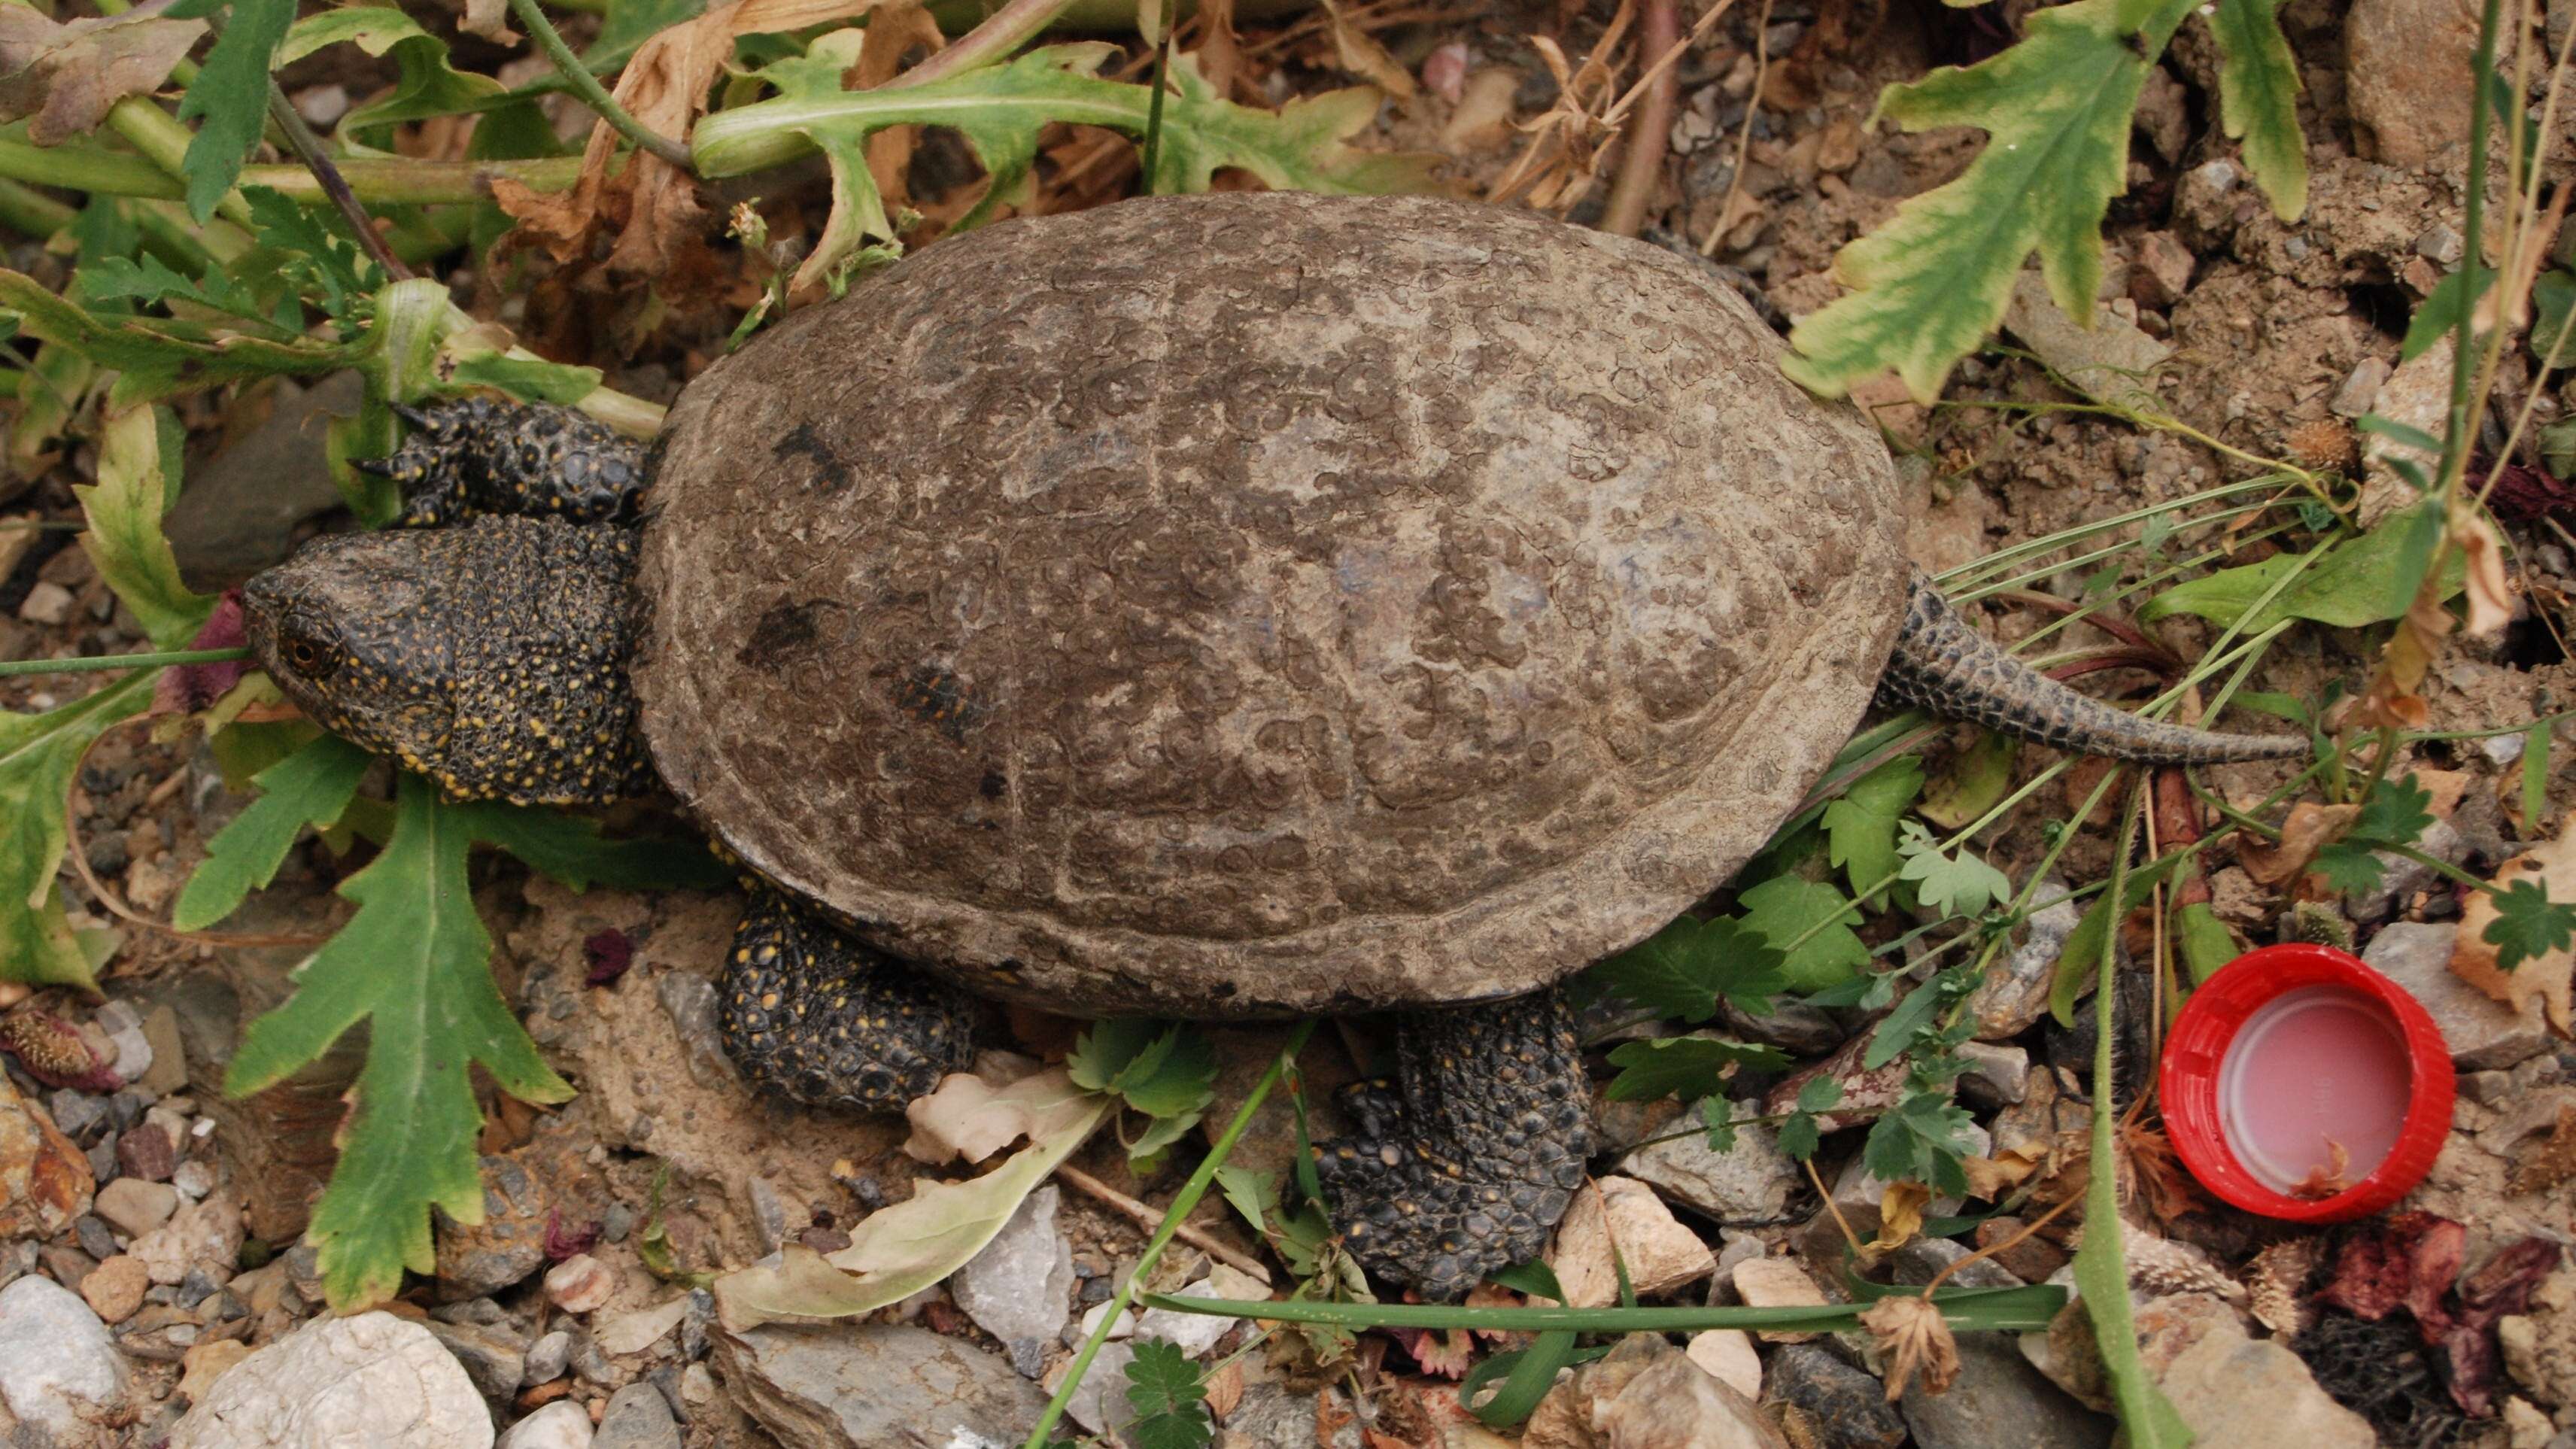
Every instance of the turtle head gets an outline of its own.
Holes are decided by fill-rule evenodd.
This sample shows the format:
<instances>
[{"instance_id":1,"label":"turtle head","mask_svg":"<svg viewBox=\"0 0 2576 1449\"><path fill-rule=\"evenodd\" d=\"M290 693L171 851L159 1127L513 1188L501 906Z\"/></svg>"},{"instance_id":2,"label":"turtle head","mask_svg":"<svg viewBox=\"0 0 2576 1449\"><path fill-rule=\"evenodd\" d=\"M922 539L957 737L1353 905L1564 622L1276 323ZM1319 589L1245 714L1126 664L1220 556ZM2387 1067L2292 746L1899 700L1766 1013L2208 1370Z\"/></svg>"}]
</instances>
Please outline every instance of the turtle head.
<instances>
[{"instance_id":1,"label":"turtle head","mask_svg":"<svg viewBox=\"0 0 2576 1449\"><path fill-rule=\"evenodd\" d=\"M435 780L451 798L536 803L601 803L636 793L650 782L626 674L634 643L632 531L611 526L577 526L550 519L504 517L443 529L403 530L319 538L245 585L248 646L263 669L305 714L351 741Z\"/></svg>"}]
</instances>

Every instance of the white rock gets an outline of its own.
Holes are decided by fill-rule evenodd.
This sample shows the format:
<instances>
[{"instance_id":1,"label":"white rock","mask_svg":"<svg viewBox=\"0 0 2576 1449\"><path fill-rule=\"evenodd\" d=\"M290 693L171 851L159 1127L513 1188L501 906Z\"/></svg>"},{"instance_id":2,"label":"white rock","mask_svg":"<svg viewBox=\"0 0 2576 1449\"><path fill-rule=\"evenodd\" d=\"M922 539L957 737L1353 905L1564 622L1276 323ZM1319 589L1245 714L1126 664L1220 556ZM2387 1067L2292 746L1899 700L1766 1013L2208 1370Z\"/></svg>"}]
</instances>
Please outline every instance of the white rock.
<instances>
[{"instance_id":1,"label":"white rock","mask_svg":"<svg viewBox=\"0 0 2576 1449\"><path fill-rule=\"evenodd\" d=\"M1134 1421L1138 1415L1125 1394L1126 1370L1137 1352L1132 1342L1113 1342L1102 1345L1085 1376L1065 1406L1070 1417L1095 1434L1112 1434Z\"/></svg>"},{"instance_id":2,"label":"white rock","mask_svg":"<svg viewBox=\"0 0 2576 1449\"><path fill-rule=\"evenodd\" d=\"M141 1016L129 1002L111 999L94 1013L93 1022L108 1038L114 1049L112 1069L121 1080L132 1083L149 1071L153 1061L153 1049L142 1029Z\"/></svg>"},{"instance_id":3,"label":"white rock","mask_svg":"<svg viewBox=\"0 0 2576 1449\"><path fill-rule=\"evenodd\" d=\"M219 1282L228 1280L243 1242L242 1210L228 1189L179 1209L166 1224L134 1240L128 1251L143 1262L155 1284L178 1284L192 1268L206 1268Z\"/></svg>"},{"instance_id":4,"label":"white rock","mask_svg":"<svg viewBox=\"0 0 2576 1449\"><path fill-rule=\"evenodd\" d=\"M1061 1193L1051 1184L1026 1197L999 1233L949 1281L952 1295L966 1314L1005 1345L1026 1339L1044 1342L1053 1339L1067 1319L1074 1276L1070 1247L1056 1225Z\"/></svg>"},{"instance_id":5,"label":"white rock","mask_svg":"<svg viewBox=\"0 0 2576 1449\"><path fill-rule=\"evenodd\" d=\"M1696 1333L1685 1346L1688 1357L1705 1371L1750 1399L1760 1399L1762 1364L1750 1336L1741 1329L1714 1329Z\"/></svg>"},{"instance_id":6,"label":"white rock","mask_svg":"<svg viewBox=\"0 0 2576 1449\"><path fill-rule=\"evenodd\" d=\"M102 1185L95 1195L92 1212L130 1239L151 1232L166 1223L178 1206L179 1196L174 1185L121 1176Z\"/></svg>"},{"instance_id":7,"label":"white rock","mask_svg":"<svg viewBox=\"0 0 2576 1449\"><path fill-rule=\"evenodd\" d=\"M516 1424L499 1439L497 1449L587 1449L593 1438L593 1428L588 1413L580 1404L569 1400L558 1400L544 1406Z\"/></svg>"},{"instance_id":8,"label":"white rock","mask_svg":"<svg viewBox=\"0 0 2576 1449\"><path fill-rule=\"evenodd\" d=\"M1107 1317L1113 1305L1107 1300L1087 1309L1078 1326L1079 1335L1086 1339L1098 1330L1103 1319ZM1136 1327L1136 1315L1131 1311L1121 1313L1117 1322L1110 1329L1104 1341L1113 1342L1126 1340L1134 1335Z\"/></svg>"},{"instance_id":9,"label":"white rock","mask_svg":"<svg viewBox=\"0 0 2576 1449\"><path fill-rule=\"evenodd\" d=\"M125 1406L128 1371L103 1322L80 1297L47 1278L28 1275L0 1290L0 1400L17 1419L65 1440L79 1442L82 1426L106 1418Z\"/></svg>"},{"instance_id":10,"label":"white rock","mask_svg":"<svg viewBox=\"0 0 2576 1449\"><path fill-rule=\"evenodd\" d=\"M48 581L39 581L30 588L17 613L21 620L41 625L58 626L67 622L70 617L75 601L69 590L58 584Z\"/></svg>"},{"instance_id":11,"label":"white rock","mask_svg":"<svg viewBox=\"0 0 2576 1449\"><path fill-rule=\"evenodd\" d=\"M1631 1151L1619 1164L1618 1173L1646 1182L1670 1200L1719 1222L1769 1220L1782 1216L1802 1177L1796 1164L1778 1149L1774 1129L1760 1123L1738 1127L1733 1145L1727 1153L1712 1152L1702 1134L1694 1131ZM1699 1111L1731 1111L1731 1105L1721 1098L1701 1103ZM1679 1131L1689 1123L1686 1119L1667 1130Z\"/></svg>"},{"instance_id":12,"label":"white rock","mask_svg":"<svg viewBox=\"0 0 2576 1449\"><path fill-rule=\"evenodd\" d=\"M216 1381L204 1400L175 1425L169 1449L332 1449L353 1444L383 1449L486 1449L495 1442L488 1409L464 1369L424 1327L385 1312L371 1312L349 1318L320 1318L241 1361Z\"/></svg>"},{"instance_id":13,"label":"white rock","mask_svg":"<svg viewBox=\"0 0 2576 1449\"><path fill-rule=\"evenodd\" d=\"M1606 1307L1618 1301L1619 1265L1624 1263L1633 1291L1640 1297L1662 1295L1715 1272L1715 1255L1698 1236L1680 1224L1648 1185L1635 1179L1613 1176L1598 1180L1591 1189L1580 1191L1558 1229L1549 1261L1566 1293L1568 1306L1582 1308Z\"/></svg>"},{"instance_id":14,"label":"white rock","mask_svg":"<svg viewBox=\"0 0 2576 1449\"><path fill-rule=\"evenodd\" d=\"M1739 1263L1733 1269L1732 1282L1746 1307L1771 1308L1823 1306L1826 1301L1814 1281L1795 1263L1783 1258L1758 1258ZM1767 1342L1795 1343L1808 1341L1816 1336L1813 1332L1761 1329L1760 1337Z\"/></svg>"},{"instance_id":15,"label":"white rock","mask_svg":"<svg viewBox=\"0 0 2576 1449\"><path fill-rule=\"evenodd\" d=\"M1194 1358L1209 1351L1240 1319L1203 1314L1186 1314L1164 1309L1151 1309L1137 1321L1136 1334L1140 1337L1166 1340L1180 1346L1186 1355ZM1230 1266L1218 1265L1206 1276L1182 1288L1173 1296L1227 1299L1237 1301L1260 1301L1269 1298L1270 1286Z\"/></svg>"},{"instance_id":16,"label":"white rock","mask_svg":"<svg viewBox=\"0 0 2576 1449\"><path fill-rule=\"evenodd\" d=\"M548 1271L544 1279L544 1288L549 1301L566 1313L582 1315L595 1311L609 1300L616 1285L616 1276L612 1270L589 1254L583 1252L565 1260Z\"/></svg>"}]
</instances>

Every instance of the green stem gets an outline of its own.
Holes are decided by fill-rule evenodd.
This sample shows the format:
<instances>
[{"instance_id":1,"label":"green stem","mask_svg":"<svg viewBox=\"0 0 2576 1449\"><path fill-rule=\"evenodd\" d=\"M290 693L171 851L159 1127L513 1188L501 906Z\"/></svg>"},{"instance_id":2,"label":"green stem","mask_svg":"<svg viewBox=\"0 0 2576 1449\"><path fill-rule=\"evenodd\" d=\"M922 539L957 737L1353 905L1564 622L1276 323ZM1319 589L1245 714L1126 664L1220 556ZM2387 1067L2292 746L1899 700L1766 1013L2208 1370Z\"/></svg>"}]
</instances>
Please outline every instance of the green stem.
<instances>
[{"instance_id":1,"label":"green stem","mask_svg":"<svg viewBox=\"0 0 2576 1449\"><path fill-rule=\"evenodd\" d=\"M1680 1332L1716 1328L1846 1331L1858 1328L1865 1303L1805 1307L1728 1307L1480 1308L1435 1304L1350 1304L1292 1300L1253 1302L1146 1294L1144 1305L1177 1312L1357 1328L1389 1327L1507 1331ZM1956 1290L1934 1294L1931 1301L1973 1330L2044 1327L2063 1303L2063 1288L2034 1285L2020 1288ZM1033 1437L1029 1449L1043 1442Z\"/></svg>"},{"instance_id":2,"label":"green stem","mask_svg":"<svg viewBox=\"0 0 2576 1449\"><path fill-rule=\"evenodd\" d=\"M130 96L118 101L108 112L109 125L168 176L183 182L187 174L186 154L196 134L145 97ZM231 223L249 229L253 224L238 185L217 202L215 211Z\"/></svg>"},{"instance_id":3,"label":"green stem","mask_svg":"<svg viewBox=\"0 0 2576 1449\"><path fill-rule=\"evenodd\" d=\"M639 147L685 173L693 170L689 147L645 127L615 99L567 45L539 7L538 0L511 0L512 10L539 45L572 92L618 132Z\"/></svg>"},{"instance_id":4,"label":"green stem","mask_svg":"<svg viewBox=\"0 0 2576 1449\"><path fill-rule=\"evenodd\" d=\"M222 662L245 659L251 654L246 647L168 651L44 660L0 661L0 677L94 671L151 668L173 665Z\"/></svg>"},{"instance_id":5,"label":"green stem","mask_svg":"<svg viewBox=\"0 0 2576 1449\"><path fill-rule=\"evenodd\" d=\"M420 205L490 200L492 181L506 178L538 191L560 191L578 180L581 157L565 157L444 163L391 158L349 158L336 163L359 199L376 205ZM0 178L91 193L175 200L184 196L183 182L133 153L73 145L42 147L0 137ZM312 174L301 165L259 164L243 168L242 184L269 187L304 205L322 205L329 200Z\"/></svg>"},{"instance_id":6,"label":"green stem","mask_svg":"<svg viewBox=\"0 0 2576 1449\"><path fill-rule=\"evenodd\" d=\"M2463 222L2465 264L2472 280L2484 265L2481 247L2487 166L2487 143L2491 110L2485 83L2493 77L2502 0L2485 0L2482 11L2470 97L2471 114ZM2454 483L2463 476L2471 442L2470 405L2475 366L2475 287L2470 287L2469 303L2462 306L2455 328L2455 347L2448 409L2443 476L2445 483ZM2501 274L2494 280L2499 292L2509 283ZM2433 566L2437 570L2441 562L2438 549Z\"/></svg>"},{"instance_id":7,"label":"green stem","mask_svg":"<svg viewBox=\"0 0 2576 1449\"><path fill-rule=\"evenodd\" d=\"M49 237L71 222L77 214L75 210L19 182L0 178L0 224L22 235L39 239Z\"/></svg>"},{"instance_id":8,"label":"green stem","mask_svg":"<svg viewBox=\"0 0 2576 1449\"><path fill-rule=\"evenodd\" d=\"M1316 1018L1300 1020L1277 1056L1167 1209L1162 1222L1092 1332L1087 1337L1025 1443L1023 1449L1043 1449L1114 1325L1121 1321L1140 1284L1150 1277L1167 1245L1210 1186L1216 1172L1247 1129L1252 1118L1315 1029Z\"/></svg>"}]
</instances>

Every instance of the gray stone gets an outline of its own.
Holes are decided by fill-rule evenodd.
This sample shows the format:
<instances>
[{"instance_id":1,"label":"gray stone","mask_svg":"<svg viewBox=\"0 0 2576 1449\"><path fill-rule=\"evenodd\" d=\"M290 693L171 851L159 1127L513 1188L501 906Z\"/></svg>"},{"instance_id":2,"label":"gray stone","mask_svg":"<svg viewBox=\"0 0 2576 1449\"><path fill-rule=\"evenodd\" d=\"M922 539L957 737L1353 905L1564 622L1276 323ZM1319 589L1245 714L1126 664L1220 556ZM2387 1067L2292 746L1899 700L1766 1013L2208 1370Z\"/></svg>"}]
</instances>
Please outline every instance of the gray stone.
<instances>
[{"instance_id":1,"label":"gray stone","mask_svg":"<svg viewBox=\"0 0 2576 1449\"><path fill-rule=\"evenodd\" d=\"M2038 271L2019 272L2002 324L2029 347L2046 365L2073 386L2100 400L2115 401L2136 396L2153 397L2150 373L2171 355L2171 347L2152 338L2132 322L2096 303L2091 326L2081 326L2059 309Z\"/></svg>"},{"instance_id":2,"label":"gray stone","mask_svg":"<svg viewBox=\"0 0 2576 1449\"><path fill-rule=\"evenodd\" d=\"M715 985L709 978L692 972L663 970L654 975L654 988L658 1000L671 1020L683 1049L683 1060L693 1080L711 1090L740 1090L741 1080L721 1042Z\"/></svg>"},{"instance_id":3,"label":"gray stone","mask_svg":"<svg viewBox=\"0 0 2576 1449\"><path fill-rule=\"evenodd\" d=\"M567 1371L572 1345L572 1335L567 1331L558 1329L546 1333L531 1344L523 1357L522 1382L529 1385L543 1384L563 1375Z\"/></svg>"},{"instance_id":4,"label":"gray stone","mask_svg":"<svg viewBox=\"0 0 2576 1449\"><path fill-rule=\"evenodd\" d=\"M1215 1449L1318 1449L1319 1394L1334 1398L1339 1426L1323 1449L1361 1449L1360 1428L1340 1390L1328 1387L1319 1391L1297 1391L1273 1381L1249 1385L1216 1437Z\"/></svg>"},{"instance_id":5,"label":"gray stone","mask_svg":"<svg viewBox=\"0 0 2576 1449\"><path fill-rule=\"evenodd\" d=\"M2509 1068L2549 1048L2551 1041L2539 999L2530 997L2518 1013L2452 974L2448 965L2459 928L2455 923L2399 923L2382 928L2362 952L2364 961L2413 994L2439 1026L2459 1070L2470 1072Z\"/></svg>"},{"instance_id":6,"label":"gray stone","mask_svg":"<svg viewBox=\"0 0 2576 1449\"><path fill-rule=\"evenodd\" d=\"M151 1070L154 1057L153 1048L143 1029L141 1013L129 1002L117 998L103 1003L93 1015L93 1024L108 1037L113 1053L111 1067L120 1081L138 1082Z\"/></svg>"},{"instance_id":7,"label":"gray stone","mask_svg":"<svg viewBox=\"0 0 2576 1449\"><path fill-rule=\"evenodd\" d=\"M2437 885L2437 867L2390 851L2373 851L2372 857L2380 867L2379 881L2372 889L2346 897L2346 911L2355 922L2367 923L2386 919L2412 900L2415 894ZM2423 832L2416 843L2417 850L2453 866L2465 859L2468 849L2466 840L2446 821L2436 819Z\"/></svg>"},{"instance_id":8,"label":"gray stone","mask_svg":"<svg viewBox=\"0 0 2576 1449\"><path fill-rule=\"evenodd\" d=\"M56 1126L65 1136L77 1139L84 1135L93 1127L108 1119L109 1110L107 1100L99 1095L70 1088L55 1090L48 1099L50 1113Z\"/></svg>"},{"instance_id":9,"label":"gray stone","mask_svg":"<svg viewBox=\"0 0 2576 1449\"><path fill-rule=\"evenodd\" d=\"M1722 1224L1773 1221L1782 1216L1802 1177L1796 1163L1778 1148L1774 1129L1760 1123L1737 1128L1735 1141L1728 1153L1713 1152L1701 1132L1689 1132L1630 1152L1621 1162L1617 1172L1647 1182L1666 1198ZM1698 1106L1701 1113L1732 1111L1732 1104L1723 1099L1709 1099ZM1675 1131L1688 1124L1687 1118L1672 1125Z\"/></svg>"},{"instance_id":10,"label":"gray stone","mask_svg":"<svg viewBox=\"0 0 2576 1449\"><path fill-rule=\"evenodd\" d=\"M525 1380L525 1343L520 1337L500 1328L464 1323L441 1322L433 1319L426 1325L434 1337L455 1356L484 1396L498 1404L515 1395Z\"/></svg>"},{"instance_id":11,"label":"gray stone","mask_svg":"<svg viewBox=\"0 0 2576 1449\"><path fill-rule=\"evenodd\" d=\"M1907 1426L1895 1407L1886 1402L1882 1381L1846 1363L1825 1348L1811 1345L1789 1345L1778 1348L1769 1358L1764 1378L1764 1402L1789 1404L1801 1411L1824 1449L1900 1449L1907 1439Z\"/></svg>"},{"instance_id":12,"label":"gray stone","mask_svg":"<svg viewBox=\"0 0 2576 1449\"><path fill-rule=\"evenodd\" d=\"M2345 417L2356 418L2369 413L2380 391L2393 371L2393 365L2384 358L2370 355L2358 363L2332 397L2328 405L2333 412Z\"/></svg>"},{"instance_id":13,"label":"gray stone","mask_svg":"<svg viewBox=\"0 0 2576 1449\"><path fill-rule=\"evenodd\" d=\"M625 1386L610 1397L591 1443L593 1449L680 1449L684 1439L666 1396L654 1385L639 1383Z\"/></svg>"},{"instance_id":14,"label":"gray stone","mask_svg":"<svg viewBox=\"0 0 2576 1449\"><path fill-rule=\"evenodd\" d=\"M114 1232L109 1225L94 1215L84 1214L74 1222L73 1228L76 1242L83 1251L102 1261L117 1254L119 1249Z\"/></svg>"},{"instance_id":15,"label":"gray stone","mask_svg":"<svg viewBox=\"0 0 2576 1449\"><path fill-rule=\"evenodd\" d=\"M723 1387L743 1411L784 1442L824 1449L951 1449L961 1441L992 1440L1015 1445L1031 1431L1047 1397L998 1358L921 1328L900 1323L812 1328L766 1325L716 1341Z\"/></svg>"},{"instance_id":16,"label":"gray stone","mask_svg":"<svg viewBox=\"0 0 2576 1449\"><path fill-rule=\"evenodd\" d=\"M125 1407L128 1395L127 1367L99 1316L73 1292L46 1278L28 1275L0 1288L0 1403L21 1422L69 1443L87 1442L95 1434L89 1429Z\"/></svg>"},{"instance_id":17,"label":"gray stone","mask_svg":"<svg viewBox=\"0 0 2576 1449\"><path fill-rule=\"evenodd\" d=\"M580 1404L566 1400L560 1400L543 1406L513 1426L499 1441L497 1449L588 1449L593 1442L593 1429L587 1413Z\"/></svg>"},{"instance_id":18,"label":"gray stone","mask_svg":"<svg viewBox=\"0 0 2576 1449\"><path fill-rule=\"evenodd\" d=\"M1066 1412L1072 1419L1095 1434L1117 1435L1139 1416L1123 1391L1126 1381L1126 1371L1137 1354L1133 1341L1106 1342L1097 1353L1088 1372L1066 1404Z\"/></svg>"},{"instance_id":19,"label":"gray stone","mask_svg":"<svg viewBox=\"0 0 2576 1449\"><path fill-rule=\"evenodd\" d=\"M1946 1393L1929 1394L1919 1379L1907 1388L1899 1404L1920 1449L2108 1449L2114 1428L2113 1420L2084 1407L2053 1384L2025 1358L2010 1335L1980 1332L1957 1335L1961 1372Z\"/></svg>"},{"instance_id":20,"label":"gray stone","mask_svg":"<svg viewBox=\"0 0 2576 1449\"><path fill-rule=\"evenodd\" d=\"M1913 1286L1923 1285L1971 1254L1971 1249L1951 1239L1919 1238L1896 1250L1892 1264L1897 1283ZM1991 1258L1982 1258L1952 1273L1944 1284L1964 1288L2006 1288L2023 1286L2024 1281Z\"/></svg>"},{"instance_id":21,"label":"gray stone","mask_svg":"<svg viewBox=\"0 0 2576 1449\"><path fill-rule=\"evenodd\" d=\"M2023 1101L2027 1093L2030 1068L2029 1051L2016 1044L1979 1041L1962 1042L1957 1053L1967 1068L1958 1081L1959 1095L1974 1107L1993 1109Z\"/></svg>"},{"instance_id":22,"label":"gray stone","mask_svg":"<svg viewBox=\"0 0 2576 1449\"><path fill-rule=\"evenodd\" d=\"M222 1375L200 1403L178 1425L169 1449L302 1449L306 1446L365 1444L374 1449L487 1449L494 1443L491 1415L466 1372L424 1326L380 1311L345 1317L321 1317L244 1359Z\"/></svg>"},{"instance_id":23,"label":"gray stone","mask_svg":"<svg viewBox=\"0 0 2576 1449\"><path fill-rule=\"evenodd\" d=\"M2056 902L2033 915L2026 926L2023 942L2006 957L2000 969L1991 972L1968 999L1968 1010L1979 1023L1974 1037L1985 1042L2014 1038L2034 1024L2046 1010L2057 957L2081 916L2074 901L2063 898L2066 886L2053 878L2040 881L2033 898Z\"/></svg>"},{"instance_id":24,"label":"gray stone","mask_svg":"<svg viewBox=\"0 0 2576 1449\"><path fill-rule=\"evenodd\" d=\"M184 581L205 593L238 583L288 555L298 525L342 504L330 479L326 456L325 415L355 415L363 393L359 375L346 371L304 389L280 380L271 416L214 459L188 470L183 493L163 521Z\"/></svg>"},{"instance_id":25,"label":"gray stone","mask_svg":"<svg viewBox=\"0 0 2576 1449\"><path fill-rule=\"evenodd\" d=\"M2251 1340L2230 1311L2213 1299L2214 1312L2196 1316L2185 1332L2197 1335L2178 1349L2169 1344L2141 1345L2159 1387L2201 1444L2260 1446L2283 1449L2374 1449L2379 1439L2366 1419L2332 1399L2317 1383L2306 1364L2289 1348L2276 1340Z\"/></svg>"}]
</instances>

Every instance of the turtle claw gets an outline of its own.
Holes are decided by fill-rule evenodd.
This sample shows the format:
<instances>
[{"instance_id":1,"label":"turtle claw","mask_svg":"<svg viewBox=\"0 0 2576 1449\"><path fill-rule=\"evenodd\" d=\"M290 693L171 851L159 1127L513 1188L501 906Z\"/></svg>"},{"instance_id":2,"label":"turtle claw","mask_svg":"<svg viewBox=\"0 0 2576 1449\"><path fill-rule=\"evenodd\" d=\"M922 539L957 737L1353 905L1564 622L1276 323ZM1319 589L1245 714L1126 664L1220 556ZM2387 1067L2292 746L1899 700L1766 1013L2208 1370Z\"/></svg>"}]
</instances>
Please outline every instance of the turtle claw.
<instances>
[{"instance_id":1,"label":"turtle claw","mask_svg":"<svg viewBox=\"0 0 2576 1449\"><path fill-rule=\"evenodd\" d=\"M370 476L388 478L394 476L395 468L389 459L351 459L348 464L353 470Z\"/></svg>"},{"instance_id":2,"label":"turtle claw","mask_svg":"<svg viewBox=\"0 0 2576 1449\"><path fill-rule=\"evenodd\" d=\"M412 427L424 431L434 429L436 420L430 413L418 407L406 403L394 402L389 405L392 412Z\"/></svg>"}]
</instances>

